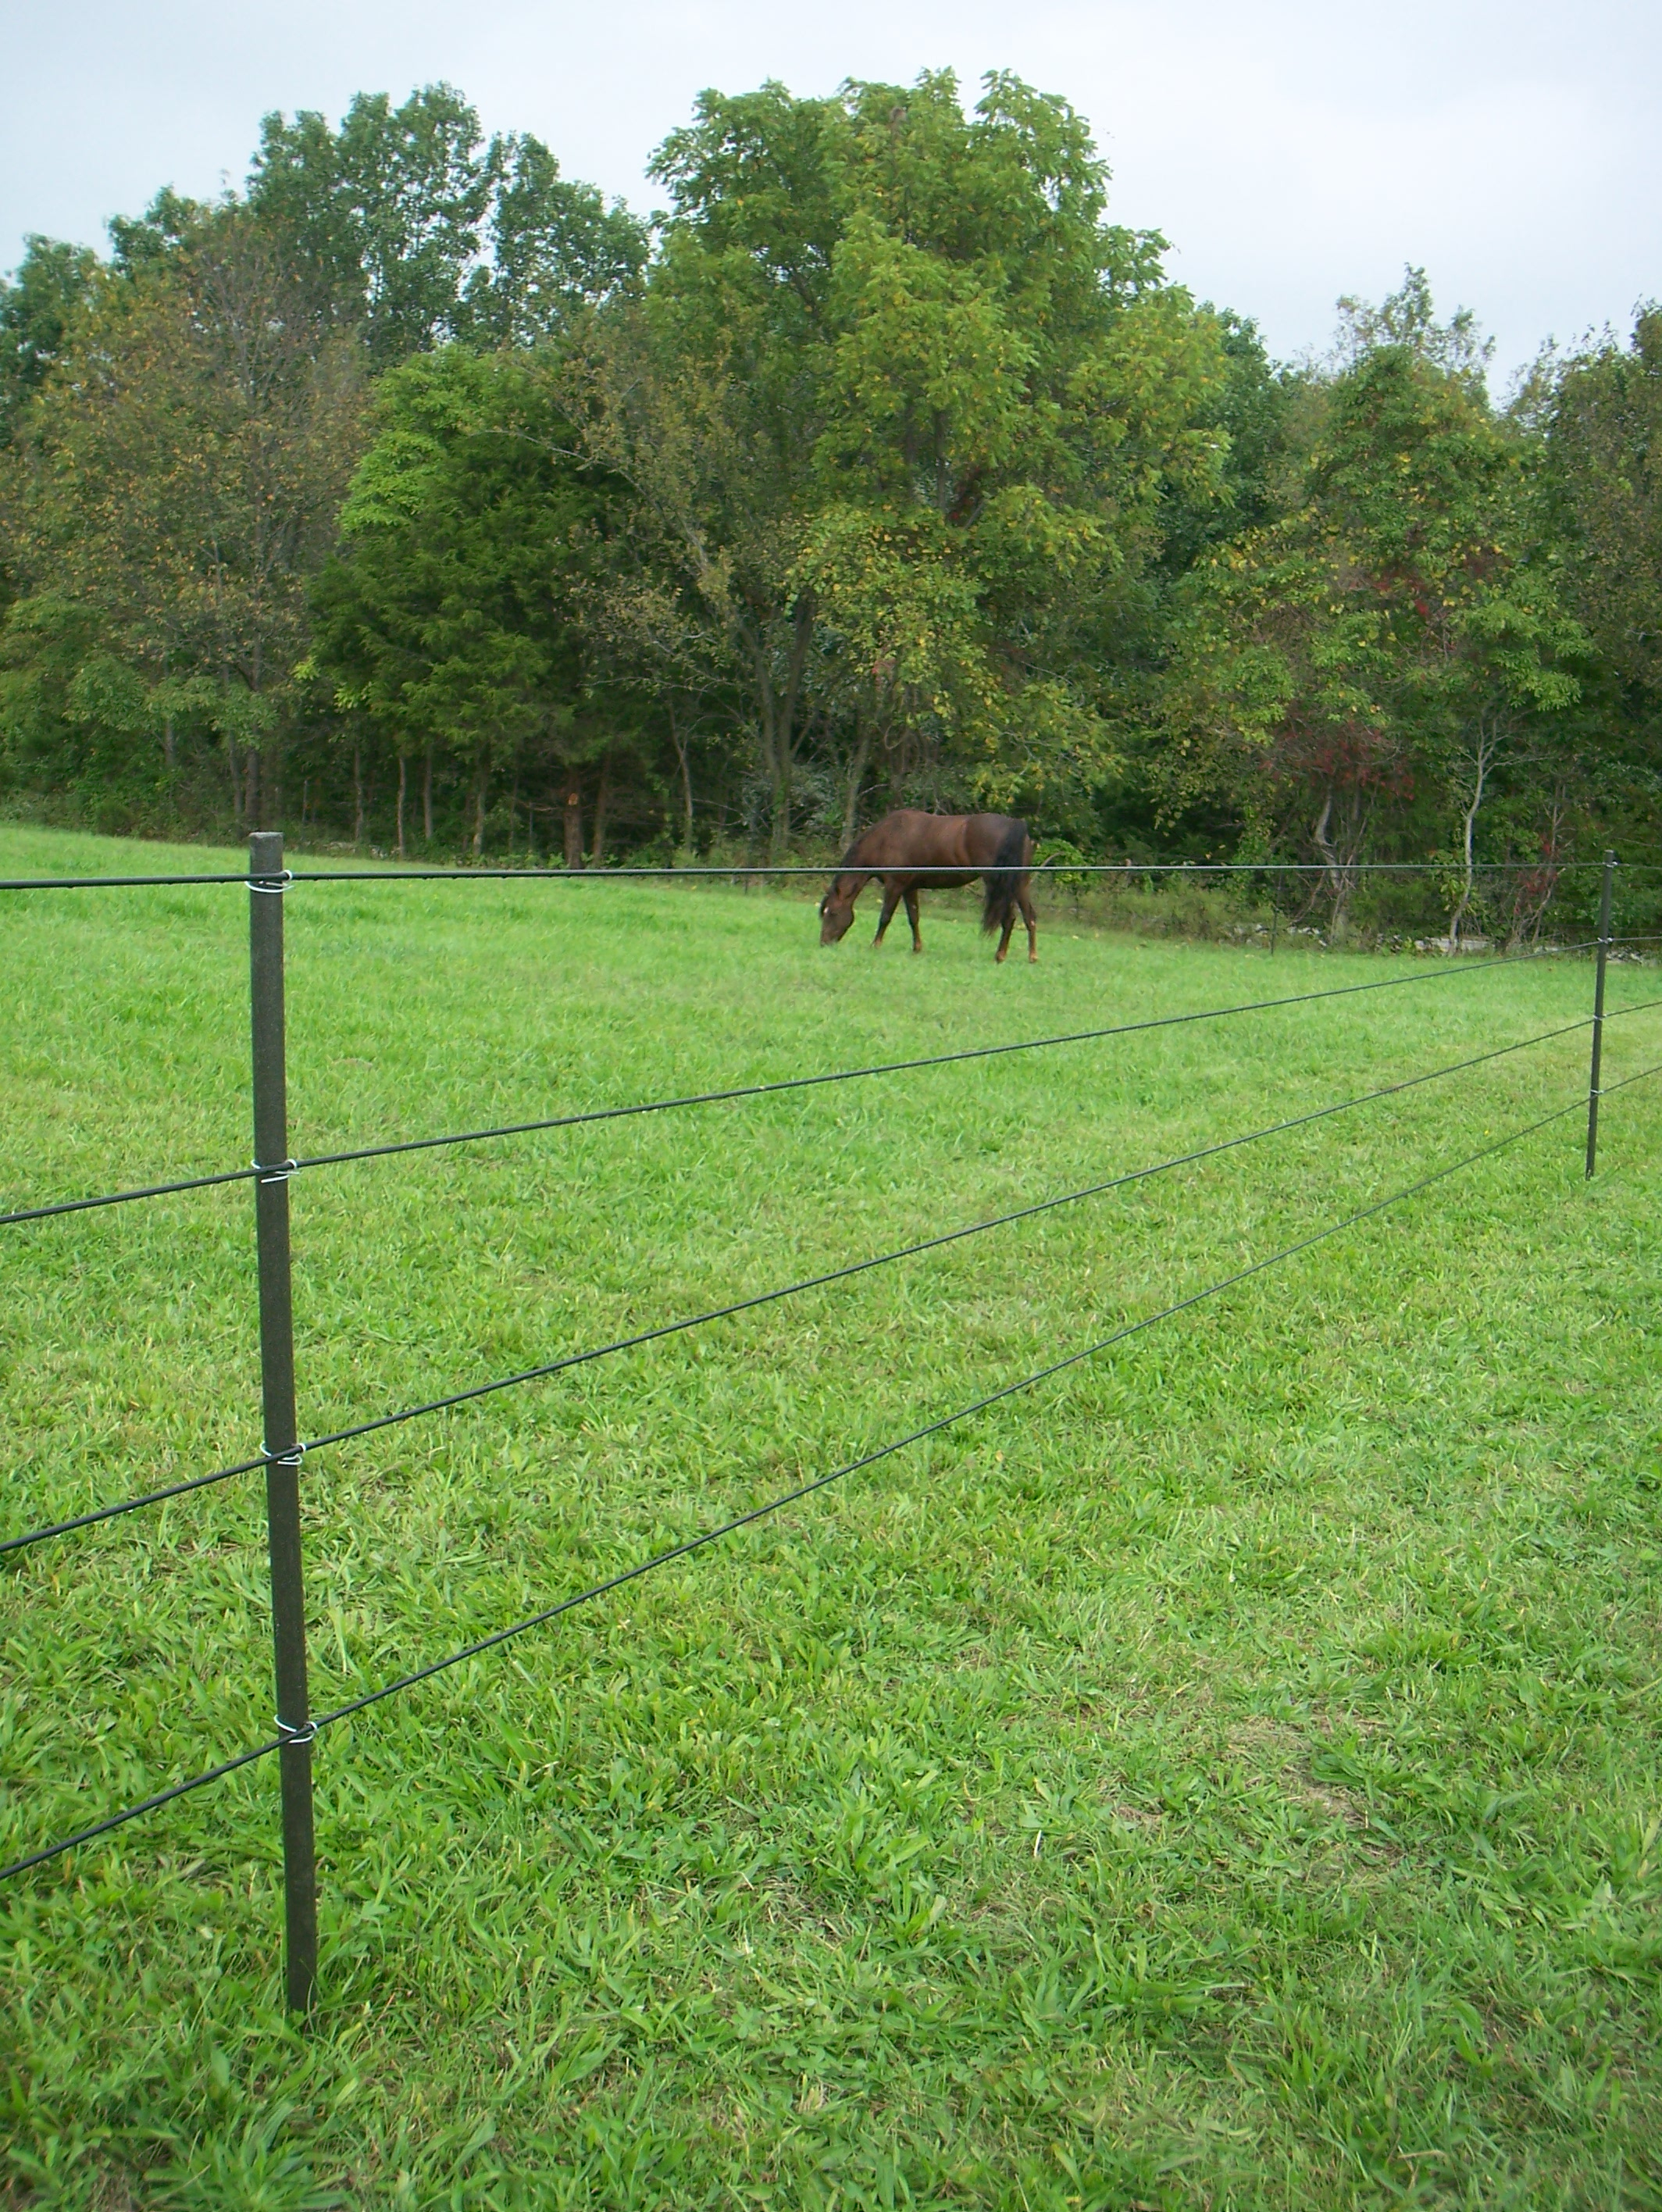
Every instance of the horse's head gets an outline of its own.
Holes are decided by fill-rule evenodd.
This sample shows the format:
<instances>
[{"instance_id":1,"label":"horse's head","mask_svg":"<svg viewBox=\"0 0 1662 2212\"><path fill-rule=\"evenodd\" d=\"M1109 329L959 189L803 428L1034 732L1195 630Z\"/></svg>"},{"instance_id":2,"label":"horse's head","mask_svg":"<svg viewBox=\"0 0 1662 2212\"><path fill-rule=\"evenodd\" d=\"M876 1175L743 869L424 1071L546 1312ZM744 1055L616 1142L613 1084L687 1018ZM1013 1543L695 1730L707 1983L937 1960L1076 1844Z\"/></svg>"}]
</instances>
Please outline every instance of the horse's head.
<instances>
[{"instance_id":1,"label":"horse's head","mask_svg":"<svg viewBox=\"0 0 1662 2212\"><path fill-rule=\"evenodd\" d=\"M836 944L846 934L852 925L858 885L854 879L840 876L834 880L820 902L819 912L822 922L821 942L822 946Z\"/></svg>"}]
</instances>

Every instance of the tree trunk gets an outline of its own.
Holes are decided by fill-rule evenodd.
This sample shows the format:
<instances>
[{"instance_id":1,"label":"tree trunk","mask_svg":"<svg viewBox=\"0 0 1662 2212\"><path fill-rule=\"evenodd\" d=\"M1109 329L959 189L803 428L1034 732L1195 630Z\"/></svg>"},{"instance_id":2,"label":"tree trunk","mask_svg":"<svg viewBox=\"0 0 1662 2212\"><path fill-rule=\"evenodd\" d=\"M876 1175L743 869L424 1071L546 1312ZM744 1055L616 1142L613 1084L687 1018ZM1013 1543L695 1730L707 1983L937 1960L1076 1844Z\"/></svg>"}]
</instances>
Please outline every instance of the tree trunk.
<instances>
[{"instance_id":1,"label":"tree trunk","mask_svg":"<svg viewBox=\"0 0 1662 2212\"><path fill-rule=\"evenodd\" d=\"M792 764L787 746L780 742L780 733L776 724L768 749L770 773L770 827L768 856L771 861L782 863L788 851L792 823L793 791Z\"/></svg>"},{"instance_id":2,"label":"tree trunk","mask_svg":"<svg viewBox=\"0 0 1662 2212\"><path fill-rule=\"evenodd\" d=\"M755 649L761 753L769 783L769 859L779 860L787 848L791 825L792 791L789 758L781 739L781 709L774 689L764 644L758 643Z\"/></svg>"},{"instance_id":3,"label":"tree trunk","mask_svg":"<svg viewBox=\"0 0 1662 2212\"><path fill-rule=\"evenodd\" d=\"M165 773L171 775L174 769L176 757L173 719L170 711L164 714L163 732L163 762Z\"/></svg>"},{"instance_id":4,"label":"tree trunk","mask_svg":"<svg viewBox=\"0 0 1662 2212\"><path fill-rule=\"evenodd\" d=\"M813 634L814 601L804 592L793 606L785 689L782 696L774 689L765 628L755 637L752 650L761 716L761 749L769 775L772 817L770 823L769 859L781 862L788 854L793 803L793 770L797 745L797 710Z\"/></svg>"},{"instance_id":5,"label":"tree trunk","mask_svg":"<svg viewBox=\"0 0 1662 2212\"><path fill-rule=\"evenodd\" d=\"M682 784L683 821L683 832L681 842L682 849L690 854L694 851L694 795L690 773L689 748L681 735L672 699L669 709L671 739L677 760Z\"/></svg>"},{"instance_id":6,"label":"tree trunk","mask_svg":"<svg viewBox=\"0 0 1662 2212\"><path fill-rule=\"evenodd\" d=\"M1474 891L1474 842L1475 823L1484 793L1488 769L1493 760L1494 744L1480 726L1473 765L1471 798L1464 811L1462 828L1463 882L1460 895L1450 919L1448 935L1451 951L1459 950L1460 927L1473 900Z\"/></svg>"},{"instance_id":7,"label":"tree trunk","mask_svg":"<svg viewBox=\"0 0 1662 2212\"><path fill-rule=\"evenodd\" d=\"M567 869L578 870L584 866L580 788L576 770L572 768L567 773L564 806L563 859Z\"/></svg>"},{"instance_id":8,"label":"tree trunk","mask_svg":"<svg viewBox=\"0 0 1662 2212\"><path fill-rule=\"evenodd\" d=\"M260 782L260 751L257 744L251 744L246 749L245 758L245 775L244 819L251 830L259 827Z\"/></svg>"},{"instance_id":9,"label":"tree trunk","mask_svg":"<svg viewBox=\"0 0 1662 2212\"><path fill-rule=\"evenodd\" d=\"M610 794L610 768L608 757L603 755L601 763L594 817L591 854L592 865L597 868L604 865L607 806Z\"/></svg>"},{"instance_id":10,"label":"tree trunk","mask_svg":"<svg viewBox=\"0 0 1662 2212\"><path fill-rule=\"evenodd\" d=\"M1330 940L1337 941L1344 933L1349 902L1354 889L1354 858L1361 840L1354 840L1349 851L1342 856L1328 835L1334 811L1333 795L1331 787L1325 794L1323 808L1313 830L1313 840L1323 860L1334 900L1330 927Z\"/></svg>"},{"instance_id":11,"label":"tree trunk","mask_svg":"<svg viewBox=\"0 0 1662 2212\"><path fill-rule=\"evenodd\" d=\"M870 758L875 736L875 720L870 717L857 716L855 744L849 762L845 787L842 837L842 850L846 852L853 842L858 824L858 805L864 778Z\"/></svg>"},{"instance_id":12,"label":"tree trunk","mask_svg":"<svg viewBox=\"0 0 1662 2212\"><path fill-rule=\"evenodd\" d=\"M489 774L488 763L482 759L479 764L476 792L476 813L472 848L476 859L483 855Z\"/></svg>"},{"instance_id":13,"label":"tree trunk","mask_svg":"<svg viewBox=\"0 0 1662 2212\"><path fill-rule=\"evenodd\" d=\"M434 838L434 745L430 737L426 746L423 780L423 820L424 837L429 847Z\"/></svg>"},{"instance_id":14,"label":"tree trunk","mask_svg":"<svg viewBox=\"0 0 1662 2212\"><path fill-rule=\"evenodd\" d=\"M910 730L902 728L897 741L892 741L889 747L889 774L891 808L899 808L903 801L911 764Z\"/></svg>"},{"instance_id":15,"label":"tree trunk","mask_svg":"<svg viewBox=\"0 0 1662 2212\"><path fill-rule=\"evenodd\" d=\"M355 743L353 749L353 782L355 805L355 822L354 842L355 848L361 845L365 823L365 811L361 745Z\"/></svg>"},{"instance_id":16,"label":"tree trunk","mask_svg":"<svg viewBox=\"0 0 1662 2212\"><path fill-rule=\"evenodd\" d=\"M408 775L408 758L401 750L398 756L398 778L396 814L396 854L402 861L405 857L405 815Z\"/></svg>"}]
</instances>

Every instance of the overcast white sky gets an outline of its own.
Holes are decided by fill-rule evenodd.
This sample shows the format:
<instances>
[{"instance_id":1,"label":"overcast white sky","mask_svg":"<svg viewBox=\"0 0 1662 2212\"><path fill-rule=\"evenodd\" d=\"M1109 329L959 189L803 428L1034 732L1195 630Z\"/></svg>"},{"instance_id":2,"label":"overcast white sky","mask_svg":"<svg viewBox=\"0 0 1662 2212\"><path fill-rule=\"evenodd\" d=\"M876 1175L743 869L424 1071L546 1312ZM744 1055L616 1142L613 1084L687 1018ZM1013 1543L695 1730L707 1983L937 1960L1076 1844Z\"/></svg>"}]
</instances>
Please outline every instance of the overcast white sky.
<instances>
[{"instance_id":1,"label":"overcast white sky","mask_svg":"<svg viewBox=\"0 0 1662 2212\"><path fill-rule=\"evenodd\" d=\"M567 171L649 209L644 161L707 84L738 91L775 76L802 94L828 91L846 75L907 81L925 67L952 65L968 87L989 67L1010 67L1086 113L1113 167L1115 218L1162 229L1173 243L1172 272L1195 292L1257 317L1273 350L1284 357L1328 341L1340 292L1381 297L1409 261L1426 264L1441 310L1467 304L1496 337L1502 378L1550 334L1566 341L1606 320L1625 327L1636 301L1662 294L1662 9L1650 0L1398 0L1367 7L1331 0L1159 5L1156 0L834 0L831 6L725 0L606 6L567 0L284 0L281 7L218 0L69 0L56 7L6 0L0 56L0 267L15 264L29 230L98 242L112 212L136 212L164 182L197 197L242 179L264 111L311 106L337 117L352 94L448 79L476 102L487 129L527 128L548 141Z\"/></svg>"}]
</instances>

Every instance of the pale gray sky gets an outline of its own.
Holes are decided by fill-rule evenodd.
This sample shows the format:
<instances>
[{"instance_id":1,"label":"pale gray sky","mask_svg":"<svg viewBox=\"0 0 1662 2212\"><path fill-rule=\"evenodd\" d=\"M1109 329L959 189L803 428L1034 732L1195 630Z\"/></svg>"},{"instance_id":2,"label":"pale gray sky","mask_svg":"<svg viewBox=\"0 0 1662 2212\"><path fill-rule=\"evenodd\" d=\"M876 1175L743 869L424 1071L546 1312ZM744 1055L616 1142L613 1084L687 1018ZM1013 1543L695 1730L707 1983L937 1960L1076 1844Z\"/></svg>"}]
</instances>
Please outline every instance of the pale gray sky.
<instances>
[{"instance_id":1,"label":"pale gray sky","mask_svg":"<svg viewBox=\"0 0 1662 2212\"><path fill-rule=\"evenodd\" d=\"M567 170L648 208L643 163L704 85L744 90L771 75L803 94L830 90L845 75L907 80L925 66L952 65L970 87L988 67L1009 67L1085 112L1113 169L1116 219L1162 229L1174 243L1171 271L1195 292L1257 317L1277 355L1327 343L1342 291L1378 297L1396 285L1405 261L1426 264L1441 310L1467 304L1497 338L1502 378L1550 334L1566 341L1662 292L1662 9L1652 0L1404 0L1369 7L1307 0L1158 5L1158 0L846 0L810 7L747 0L646 0L610 8L546 0L282 0L282 6L226 0L7 1L0 63L0 267L15 263L27 230L100 242L109 214L137 211L162 183L200 197L243 176L264 111L312 106L337 118L352 94L448 79L476 102L487 128L527 128L549 142Z\"/></svg>"}]
</instances>

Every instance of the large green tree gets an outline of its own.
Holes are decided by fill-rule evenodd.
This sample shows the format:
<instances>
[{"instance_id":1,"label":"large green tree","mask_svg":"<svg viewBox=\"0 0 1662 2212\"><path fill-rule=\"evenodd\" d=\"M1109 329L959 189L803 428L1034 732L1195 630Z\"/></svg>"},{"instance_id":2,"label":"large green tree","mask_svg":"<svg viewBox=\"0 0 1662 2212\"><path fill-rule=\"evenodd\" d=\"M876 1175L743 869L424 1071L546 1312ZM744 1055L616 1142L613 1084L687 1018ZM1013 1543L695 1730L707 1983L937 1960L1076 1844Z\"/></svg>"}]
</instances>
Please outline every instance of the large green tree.
<instances>
[{"instance_id":1,"label":"large green tree","mask_svg":"<svg viewBox=\"0 0 1662 2212\"><path fill-rule=\"evenodd\" d=\"M376 400L377 434L356 472L341 515L342 547L315 586L316 641L312 665L344 714L362 716L398 763L397 846L403 848L409 761L424 763L424 830L432 836L432 771L436 755L449 754L465 768L471 788L474 850L482 851L491 779L516 765L535 778L603 750L628 713L595 696L600 673L583 619L588 583L604 562L610 484L576 462L551 365L531 356L482 356L453 347L408 362L383 380Z\"/></svg>"},{"instance_id":2,"label":"large green tree","mask_svg":"<svg viewBox=\"0 0 1662 2212\"><path fill-rule=\"evenodd\" d=\"M604 296L636 278L646 258L646 232L621 204L608 208L594 187L562 178L552 153L536 137L517 133L485 141L476 111L451 86L423 87L396 108L385 94L358 94L336 131L318 112L267 115L247 187L250 208L287 238L294 261L343 317L363 325L372 362L384 367L456 338L486 344L528 342L556 328L575 305Z\"/></svg>"},{"instance_id":3,"label":"large green tree","mask_svg":"<svg viewBox=\"0 0 1662 2212\"><path fill-rule=\"evenodd\" d=\"M1596 642L1611 688L1605 704L1607 728L1616 740L1622 724L1643 735L1646 751L1662 744L1662 310L1653 306L1639 313L1628 345L1610 340L1573 357L1559 368L1544 415L1547 434L1547 475L1574 604Z\"/></svg>"},{"instance_id":4,"label":"large green tree","mask_svg":"<svg viewBox=\"0 0 1662 2212\"><path fill-rule=\"evenodd\" d=\"M851 82L833 99L798 100L776 83L741 97L705 94L692 124L664 143L653 171L671 194L660 255L626 331L602 328L585 423L591 441L637 488L665 575L661 597L706 643L707 663L742 682L777 853L791 836L797 763L810 741L887 749L901 769L927 755L963 788L1010 800L1089 777L1112 747L1100 697L1102 632L1116 598L1159 548L1162 499L1172 483L1214 484L1225 444L1201 418L1221 368L1217 327L1160 276L1159 242L1106 222L1106 172L1074 111L1001 74L967 115L949 73L904 87Z\"/></svg>"},{"instance_id":5,"label":"large green tree","mask_svg":"<svg viewBox=\"0 0 1662 2212\"><path fill-rule=\"evenodd\" d=\"M1541 495L1538 449L1494 417L1466 349L1450 366L1440 344L1414 343L1391 301L1321 397L1321 426L1283 514L1218 547L1192 570L1170 642L1158 774L1171 811L1194 801L1222 801L1257 850L1307 848L1322 859L1340 912L1354 890L1356 864L1384 825L1410 820L1450 854L1454 931L1470 908L1485 810L1513 842L1555 844L1590 647L1564 599Z\"/></svg>"},{"instance_id":6,"label":"large green tree","mask_svg":"<svg viewBox=\"0 0 1662 2212\"><path fill-rule=\"evenodd\" d=\"M43 386L54 363L61 357L76 316L88 304L95 291L96 256L88 249L36 235L27 239L24 258L9 282L0 282L0 446L11 440L28 404Z\"/></svg>"},{"instance_id":7,"label":"large green tree","mask_svg":"<svg viewBox=\"0 0 1662 2212\"><path fill-rule=\"evenodd\" d=\"M293 671L307 647L306 580L325 558L361 434L361 383L355 341L335 326L287 263L278 240L245 209L197 210L167 252L100 276L70 348L43 382L15 441L8 471L9 558L23 591L0 641L0 740L38 770L51 756L50 718L60 701L66 759L95 759L107 775L114 746L140 781L172 775L179 730L205 729L222 749L235 815L252 822L276 805ZM85 639L90 660L74 664L75 641ZM76 727L99 732L90 755Z\"/></svg>"}]
</instances>

